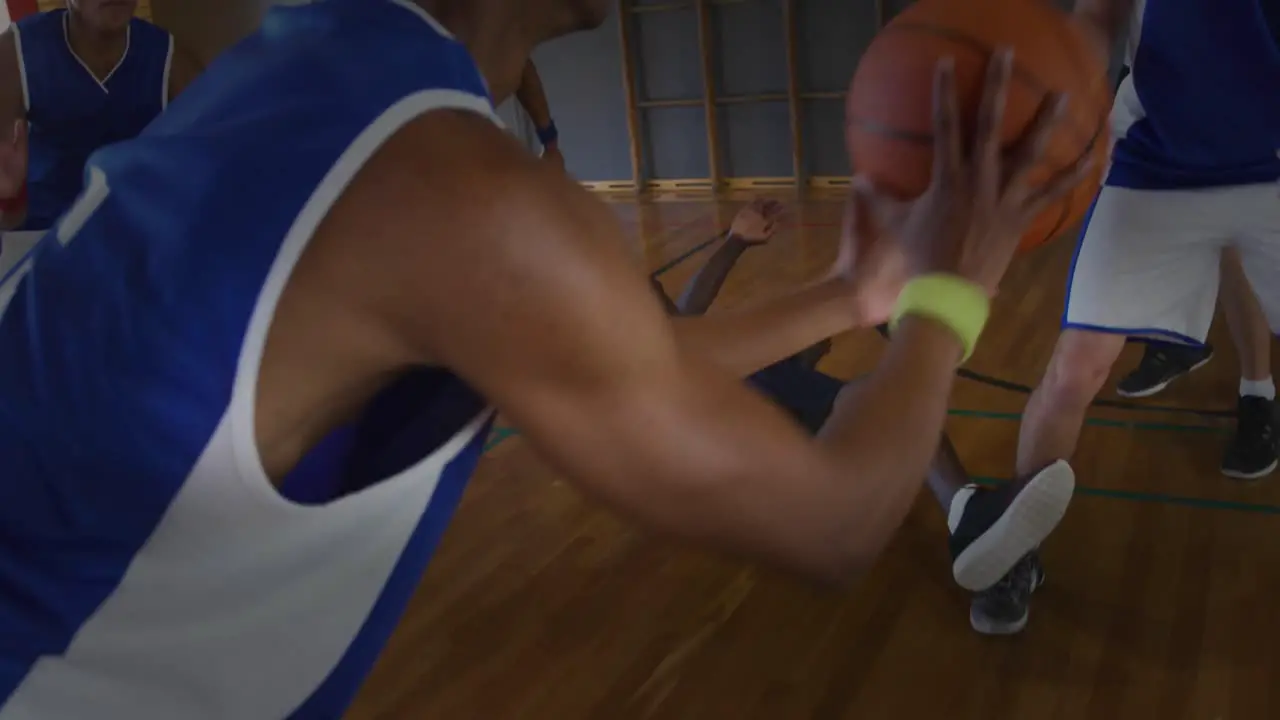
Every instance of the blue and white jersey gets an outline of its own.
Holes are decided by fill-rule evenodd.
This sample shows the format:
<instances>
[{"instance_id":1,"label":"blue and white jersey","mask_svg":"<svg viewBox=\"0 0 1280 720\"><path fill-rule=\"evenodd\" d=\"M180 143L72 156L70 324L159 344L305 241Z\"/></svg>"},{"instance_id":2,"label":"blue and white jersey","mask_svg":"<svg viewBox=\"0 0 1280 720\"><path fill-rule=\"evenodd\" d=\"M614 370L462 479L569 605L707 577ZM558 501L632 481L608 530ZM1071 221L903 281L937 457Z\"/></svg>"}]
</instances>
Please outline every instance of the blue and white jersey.
<instances>
[{"instance_id":1,"label":"blue and white jersey","mask_svg":"<svg viewBox=\"0 0 1280 720\"><path fill-rule=\"evenodd\" d=\"M169 77L173 53L173 38L168 32L137 18L129 25L126 51L115 68L100 81L71 48L68 32L68 13L63 9L27 17L14 26L27 117L29 125L28 215L23 229L48 229L80 194L86 161L93 152L110 144L135 137L167 106Z\"/></svg>"},{"instance_id":2,"label":"blue and white jersey","mask_svg":"<svg viewBox=\"0 0 1280 720\"><path fill-rule=\"evenodd\" d=\"M299 466L334 488L301 501L278 492L263 470L254 436L255 385L269 325L286 282L320 222L364 163L407 122L437 109L455 109L497 120L484 81L466 48L410 0L320 0L310 5L271 10L259 31L223 55L136 139L111 146L91 156L82 195L27 258L0 280L0 719L223 720L339 717L368 673L411 596L478 460L493 413L482 398L441 368L411 372L372 402L359 422L336 433Z\"/></svg>"},{"instance_id":3,"label":"blue and white jersey","mask_svg":"<svg viewBox=\"0 0 1280 720\"><path fill-rule=\"evenodd\" d=\"M1170 189L1272 183L1280 179L1280 51L1278 40L1280 4L1277 0L1138 0L1130 38L1129 57L1131 75L1122 86L1116 106L1124 108L1122 115L1112 114L1116 139L1107 185L1140 189Z\"/></svg>"}]
</instances>

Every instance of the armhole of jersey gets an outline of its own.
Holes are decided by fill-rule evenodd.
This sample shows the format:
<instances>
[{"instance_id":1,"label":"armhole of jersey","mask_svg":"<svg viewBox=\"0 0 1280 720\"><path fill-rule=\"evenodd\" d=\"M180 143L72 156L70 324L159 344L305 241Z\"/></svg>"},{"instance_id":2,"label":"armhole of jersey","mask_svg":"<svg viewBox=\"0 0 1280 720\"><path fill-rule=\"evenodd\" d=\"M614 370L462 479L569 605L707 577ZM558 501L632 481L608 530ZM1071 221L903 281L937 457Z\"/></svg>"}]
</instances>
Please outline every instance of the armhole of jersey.
<instances>
[{"instance_id":1,"label":"armhole of jersey","mask_svg":"<svg viewBox=\"0 0 1280 720\"><path fill-rule=\"evenodd\" d=\"M171 96L171 76L172 68L175 52L175 39L172 33L168 33L168 46L163 75L163 80L161 88L162 99L162 110L166 109Z\"/></svg>"},{"instance_id":2,"label":"armhole of jersey","mask_svg":"<svg viewBox=\"0 0 1280 720\"><path fill-rule=\"evenodd\" d=\"M267 338L277 306L297 263L319 227L356 175L386 142L409 123L433 111L446 110L468 111L482 116L502 127L487 97L459 90L437 89L422 91L406 97L387 109L359 134L339 157L305 203L290 228L263 283L241 345L227 418L239 474L252 491L268 495L267 501L277 504L293 505L279 493L266 474L256 442L256 396L261 362Z\"/></svg>"},{"instance_id":3,"label":"armhole of jersey","mask_svg":"<svg viewBox=\"0 0 1280 720\"><path fill-rule=\"evenodd\" d=\"M28 114L30 111L30 96L28 79L23 50L21 33L17 24L13 24L12 29L14 38L18 69L20 77L23 97L23 108Z\"/></svg>"}]
</instances>

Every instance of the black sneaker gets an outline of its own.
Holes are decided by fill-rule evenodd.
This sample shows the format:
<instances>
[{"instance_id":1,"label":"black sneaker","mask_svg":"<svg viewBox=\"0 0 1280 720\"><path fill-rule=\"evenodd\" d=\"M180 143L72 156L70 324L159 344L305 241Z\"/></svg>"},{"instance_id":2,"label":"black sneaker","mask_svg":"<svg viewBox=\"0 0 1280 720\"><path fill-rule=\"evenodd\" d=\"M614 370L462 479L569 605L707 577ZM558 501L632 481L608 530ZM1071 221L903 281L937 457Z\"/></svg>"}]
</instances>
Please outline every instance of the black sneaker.
<instances>
[{"instance_id":1,"label":"black sneaker","mask_svg":"<svg viewBox=\"0 0 1280 720\"><path fill-rule=\"evenodd\" d=\"M957 492L948 512L949 544L953 560L953 575L959 586L972 591L984 590L995 584L1029 552L1040 544L1058 524L1064 516L1074 490L1074 473L1066 461L1059 461L1041 471L1017 492L1011 485L989 490L972 484Z\"/></svg>"},{"instance_id":2,"label":"black sneaker","mask_svg":"<svg viewBox=\"0 0 1280 720\"><path fill-rule=\"evenodd\" d=\"M1213 356L1212 345L1192 346L1161 342L1153 342L1146 345L1142 359L1137 367L1117 383L1117 395L1128 398L1142 398L1157 394L1175 380L1205 365Z\"/></svg>"},{"instance_id":3,"label":"black sneaker","mask_svg":"<svg viewBox=\"0 0 1280 720\"><path fill-rule=\"evenodd\" d=\"M976 632L986 635L1011 635L1021 632L1026 626L1029 616L1029 607L1031 596L1046 580L1045 573L1037 553L1032 551L1021 558L1011 570L994 586L974 595L971 602L970 617L971 626Z\"/></svg>"},{"instance_id":4,"label":"black sneaker","mask_svg":"<svg viewBox=\"0 0 1280 720\"><path fill-rule=\"evenodd\" d=\"M1222 473L1229 477L1240 479L1257 479L1269 474L1277 468L1277 444L1273 429L1275 417L1273 401L1258 396L1241 396L1238 403L1236 430L1227 447L1221 466Z\"/></svg>"}]
</instances>

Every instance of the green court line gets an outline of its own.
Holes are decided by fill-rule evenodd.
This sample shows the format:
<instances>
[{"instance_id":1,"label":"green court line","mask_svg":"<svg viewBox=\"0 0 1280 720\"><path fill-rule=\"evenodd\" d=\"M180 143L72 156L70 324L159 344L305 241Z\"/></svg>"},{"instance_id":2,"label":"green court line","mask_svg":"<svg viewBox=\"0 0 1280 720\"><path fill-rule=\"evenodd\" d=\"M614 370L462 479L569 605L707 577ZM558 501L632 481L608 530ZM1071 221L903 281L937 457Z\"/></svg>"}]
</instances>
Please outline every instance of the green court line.
<instances>
[{"instance_id":1,"label":"green court line","mask_svg":"<svg viewBox=\"0 0 1280 720\"><path fill-rule=\"evenodd\" d=\"M1191 424L1142 422L1097 418L1086 418L1085 424L1091 426L1155 431L1227 434L1231 431L1227 426ZM949 412L949 416L1012 421L1021 421L1022 414L978 410L954 409Z\"/></svg>"},{"instance_id":2,"label":"green court line","mask_svg":"<svg viewBox=\"0 0 1280 720\"><path fill-rule=\"evenodd\" d=\"M498 428L494 427L490 436L483 450L484 454L496 447L509 438L519 434L518 430L511 428Z\"/></svg>"},{"instance_id":3,"label":"green court line","mask_svg":"<svg viewBox=\"0 0 1280 720\"><path fill-rule=\"evenodd\" d=\"M1255 514L1280 515L1280 506L1268 504L1196 498L1160 493L1118 490L1081 486L1077 485L1076 494L1086 496L1187 507L1209 510L1243 512ZM1229 432L1228 428L1203 425L1183 425L1168 423L1148 423L1086 418L1087 425L1128 429L1219 434ZM1006 421L1020 421L1022 414L960 409L953 409L949 414L953 416ZM486 453L510 438L519 436L519 431L513 428L495 428L485 448ZM1009 479L979 476L971 478L973 482L986 485L1008 484Z\"/></svg>"}]
</instances>

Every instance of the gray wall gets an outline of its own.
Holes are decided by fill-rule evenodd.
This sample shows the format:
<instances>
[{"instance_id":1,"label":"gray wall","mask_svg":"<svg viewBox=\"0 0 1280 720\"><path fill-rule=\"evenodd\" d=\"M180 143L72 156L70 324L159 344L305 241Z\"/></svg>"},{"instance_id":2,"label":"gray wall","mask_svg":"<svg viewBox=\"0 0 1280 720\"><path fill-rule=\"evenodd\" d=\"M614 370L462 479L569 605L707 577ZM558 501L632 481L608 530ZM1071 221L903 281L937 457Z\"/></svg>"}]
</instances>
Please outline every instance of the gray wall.
<instances>
[{"instance_id":1,"label":"gray wall","mask_svg":"<svg viewBox=\"0 0 1280 720\"><path fill-rule=\"evenodd\" d=\"M561 143L569 170L582 181L632 179L622 74L619 17L615 16L602 28L551 43L535 55L562 136ZM745 0L711 5L715 92L718 97L787 93L783 0ZM799 87L801 92L843 92L861 53L877 30L874 0L798 0L796 15ZM703 96L697 17L692 5L677 9L626 14L633 38L635 77L640 102L694 100ZM787 101L718 104L717 111L721 144L721 169L724 177L775 177L792 175L790 114ZM643 152L643 177L650 179L707 178L710 173L703 107L644 107L639 111ZM847 175L850 167L843 146L843 102L839 99L803 100L801 127L804 141L804 172L808 175ZM636 5L671 5L670 0L636 0Z\"/></svg>"},{"instance_id":2,"label":"gray wall","mask_svg":"<svg viewBox=\"0 0 1280 720\"><path fill-rule=\"evenodd\" d=\"M561 144L569 170L583 181L630 180L632 176L620 55L619 18L616 13L602 28L551 43L534 54L561 132ZM783 94L787 89L783 0L747 0L712 2L711 21L716 96ZM796 0L796 21L799 88L800 93L841 93L846 89L860 56L878 30L875 0ZM703 96L696 14L691 4L665 11L629 13L622 20L630 24L639 101L697 100ZM772 177L792 175L790 116L786 101L722 104L717 108L723 177ZM643 151L643 179L708 178L707 138L702 106L656 107L639 110ZM850 169L843 138L844 103L841 98L803 99L800 118L805 176L848 176ZM883 0L889 19L913 0ZM635 0L635 5L673 5L672 0ZM1055 0L1060 7L1070 8L1075 0Z\"/></svg>"}]
</instances>

